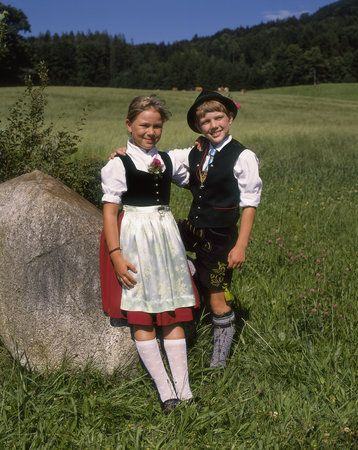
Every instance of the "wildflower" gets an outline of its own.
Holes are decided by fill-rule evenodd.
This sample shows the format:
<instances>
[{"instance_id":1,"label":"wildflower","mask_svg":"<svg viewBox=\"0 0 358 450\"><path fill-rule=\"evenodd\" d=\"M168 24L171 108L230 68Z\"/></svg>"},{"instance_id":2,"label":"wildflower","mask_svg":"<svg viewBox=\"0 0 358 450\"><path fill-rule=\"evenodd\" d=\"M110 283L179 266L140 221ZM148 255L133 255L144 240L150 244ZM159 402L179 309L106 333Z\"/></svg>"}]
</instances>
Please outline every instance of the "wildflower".
<instances>
[{"instance_id":1,"label":"wildflower","mask_svg":"<svg viewBox=\"0 0 358 450\"><path fill-rule=\"evenodd\" d=\"M284 239L282 237L278 237L277 239L276 237L276 243L279 248L282 248L284 245Z\"/></svg>"}]
</instances>

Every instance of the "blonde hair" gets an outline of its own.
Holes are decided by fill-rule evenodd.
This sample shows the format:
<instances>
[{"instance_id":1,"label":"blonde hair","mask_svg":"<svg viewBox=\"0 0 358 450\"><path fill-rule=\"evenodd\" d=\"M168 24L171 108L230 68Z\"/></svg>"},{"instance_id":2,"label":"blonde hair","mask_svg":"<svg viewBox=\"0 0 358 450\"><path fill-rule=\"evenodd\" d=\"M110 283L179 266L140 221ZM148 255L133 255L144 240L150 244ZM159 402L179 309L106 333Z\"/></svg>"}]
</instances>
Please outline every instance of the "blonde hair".
<instances>
[{"instance_id":1,"label":"blonde hair","mask_svg":"<svg viewBox=\"0 0 358 450\"><path fill-rule=\"evenodd\" d=\"M209 100L204 102L198 106L195 113L196 115L196 125L199 129L199 122L198 124L199 119L200 119L205 116L206 113L213 112L222 112L231 118L233 117L232 113L228 111L224 104L218 101L214 100Z\"/></svg>"},{"instance_id":2,"label":"blonde hair","mask_svg":"<svg viewBox=\"0 0 358 450\"><path fill-rule=\"evenodd\" d=\"M168 121L171 115L169 110L165 106L165 102L159 98L155 95L151 95L149 96L138 96L133 99L128 108L127 119L129 122L133 122L140 113L149 109L153 109L159 113L163 122Z\"/></svg>"}]
</instances>

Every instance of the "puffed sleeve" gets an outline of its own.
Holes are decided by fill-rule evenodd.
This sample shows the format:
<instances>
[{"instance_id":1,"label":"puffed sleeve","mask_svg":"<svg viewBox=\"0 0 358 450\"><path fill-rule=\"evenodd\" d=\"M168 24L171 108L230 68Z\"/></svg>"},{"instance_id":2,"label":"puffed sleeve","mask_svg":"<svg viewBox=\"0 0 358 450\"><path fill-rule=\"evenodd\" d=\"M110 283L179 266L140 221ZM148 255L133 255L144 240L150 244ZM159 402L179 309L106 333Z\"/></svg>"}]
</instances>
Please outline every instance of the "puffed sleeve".
<instances>
[{"instance_id":1,"label":"puffed sleeve","mask_svg":"<svg viewBox=\"0 0 358 450\"><path fill-rule=\"evenodd\" d=\"M255 153L248 149L245 149L240 155L237 160L234 167L234 175L237 179L240 192L240 208L249 207L257 207L260 202L262 186L262 181L259 175L259 163Z\"/></svg>"},{"instance_id":2,"label":"puffed sleeve","mask_svg":"<svg viewBox=\"0 0 358 450\"><path fill-rule=\"evenodd\" d=\"M188 184L189 180L189 154L192 148L191 146L190 148L176 149L168 151L168 155L170 156L173 167L173 174L172 181L179 186L184 186Z\"/></svg>"},{"instance_id":3,"label":"puffed sleeve","mask_svg":"<svg viewBox=\"0 0 358 450\"><path fill-rule=\"evenodd\" d=\"M102 198L102 202L107 202L111 203L120 204L122 195L127 191L127 188L124 165L119 157L114 157L116 158L110 160L101 170L101 183L103 194Z\"/></svg>"}]
</instances>

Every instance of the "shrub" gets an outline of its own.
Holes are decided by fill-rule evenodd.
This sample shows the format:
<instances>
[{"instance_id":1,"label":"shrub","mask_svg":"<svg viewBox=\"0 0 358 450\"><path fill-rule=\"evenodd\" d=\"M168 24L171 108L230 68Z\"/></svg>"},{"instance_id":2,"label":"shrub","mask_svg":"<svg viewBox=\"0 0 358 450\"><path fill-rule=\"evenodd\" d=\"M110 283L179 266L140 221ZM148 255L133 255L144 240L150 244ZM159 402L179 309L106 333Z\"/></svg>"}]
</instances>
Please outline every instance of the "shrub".
<instances>
[{"instance_id":1,"label":"shrub","mask_svg":"<svg viewBox=\"0 0 358 450\"><path fill-rule=\"evenodd\" d=\"M7 50L6 44L7 26L5 20L7 16L7 11L4 11L0 13L0 58L6 54Z\"/></svg>"},{"instance_id":2,"label":"shrub","mask_svg":"<svg viewBox=\"0 0 358 450\"><path fill-rule=\"evenodd\" d=\"M45 91L48 82L47 69L42 62L38 69L39 85L35 86L31 77L27 77L25 92L17 101L10 111L6 126L0 130L0 182L38 169L60 180L98 206L100 202L100 194L99 171L103 163L100 159L93 159L84 161L73 158L78 149L80 127L76 132L65 130L57 131L52 124L45 124L45 110L47 103ZM84 115L80 122L83 126L85 119Z\"/></svg>"}]
</instances>

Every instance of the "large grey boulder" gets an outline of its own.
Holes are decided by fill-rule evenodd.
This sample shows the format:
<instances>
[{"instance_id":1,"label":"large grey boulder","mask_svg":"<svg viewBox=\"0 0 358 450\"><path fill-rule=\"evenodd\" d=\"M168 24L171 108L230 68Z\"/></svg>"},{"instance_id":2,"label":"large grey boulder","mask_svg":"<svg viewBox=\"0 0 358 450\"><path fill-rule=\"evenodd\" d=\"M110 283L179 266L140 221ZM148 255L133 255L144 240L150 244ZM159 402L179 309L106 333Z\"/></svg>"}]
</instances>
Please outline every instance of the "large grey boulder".
<instances>
[{"instance_id":1,"label":"large grey boulder","mask_svg":"<svg viewBox=\"0 0 358 450\"><path fill-rule=\"evenodd\" d=\"M122 369L136 363L136 353L128 328L113 328L102 312L99 275L99 240L102 223L101 213L90 203L57 180L39 171L30 173L0 184L0 337L11 354L23 364L38 371L57 369L65 358L74 368L82 368L89 362L107 374L117 368Z\"/></svg>"}]
</instances>

